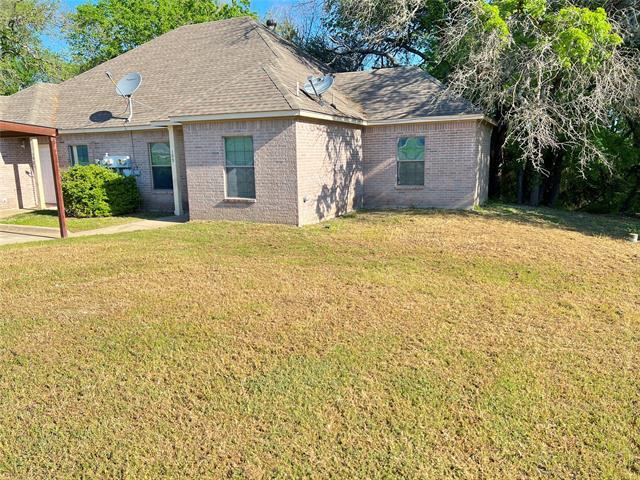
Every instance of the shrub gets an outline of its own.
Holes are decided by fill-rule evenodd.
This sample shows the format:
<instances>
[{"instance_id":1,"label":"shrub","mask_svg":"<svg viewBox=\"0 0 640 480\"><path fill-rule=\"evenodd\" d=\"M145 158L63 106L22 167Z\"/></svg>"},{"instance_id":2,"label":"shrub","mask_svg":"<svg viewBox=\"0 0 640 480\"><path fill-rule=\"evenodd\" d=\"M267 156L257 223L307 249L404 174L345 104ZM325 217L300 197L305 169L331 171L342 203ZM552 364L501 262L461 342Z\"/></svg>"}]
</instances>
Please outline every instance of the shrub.
<instances>
[{"instance_id":1,"label":"shrub","mask_svg":"<svg viewBox=\"0 0 640 480\"><path fill-rule=\"evenodd\" d=\"M136 182L134 177L125 177L105 167L97 165L88 165L86 166L75 166L62 174L62 186L65 209L68 215L75 217L94 217L118 215L134 212L139 206L140 198Z\"/></svg>"}]
</instances>

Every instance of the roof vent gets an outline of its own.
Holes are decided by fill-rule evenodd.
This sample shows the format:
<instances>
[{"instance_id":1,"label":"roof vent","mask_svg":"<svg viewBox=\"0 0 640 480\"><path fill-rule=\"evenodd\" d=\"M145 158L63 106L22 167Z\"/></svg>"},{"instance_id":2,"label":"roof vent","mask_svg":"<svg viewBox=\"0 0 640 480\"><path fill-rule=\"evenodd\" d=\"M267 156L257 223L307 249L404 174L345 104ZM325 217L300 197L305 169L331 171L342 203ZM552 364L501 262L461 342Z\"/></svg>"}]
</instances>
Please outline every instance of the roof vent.
<instances>
[{"instance_id":1,"label":"roof vent","mask_svg":"<svg viewBox=\"0 0 640 480\"><path fill-rule=\"evenodd\" d=\"M274 19L270 18L268 20L267 18L266 24L267 28L272 31L275 31L277 26L277 22Z\"/></svg>"}]
</instances>

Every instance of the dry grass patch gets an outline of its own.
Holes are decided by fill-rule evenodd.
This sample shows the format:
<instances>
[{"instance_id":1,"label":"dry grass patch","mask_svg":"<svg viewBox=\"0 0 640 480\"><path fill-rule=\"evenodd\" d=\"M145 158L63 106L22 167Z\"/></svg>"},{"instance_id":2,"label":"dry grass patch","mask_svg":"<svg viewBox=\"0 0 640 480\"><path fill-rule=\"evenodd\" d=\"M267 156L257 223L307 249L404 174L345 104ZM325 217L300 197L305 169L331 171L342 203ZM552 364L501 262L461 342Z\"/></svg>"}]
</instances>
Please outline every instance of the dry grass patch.
<instances>
[{"instance_id":1,"label":"dry grass patch","mask_svg":"<svg viewBox=\"0 0 640 480\"><path fill-rule=\"evenodd\" d=\"M205 478L321 477L356 478L637 478L640 474L640 286L640 248L614 238L626 228L613 219L594 218L577 226L544 218L552 213L498 207L470 213L366 213L308 228L231 223L194 223L161 230L1 248L0 253L0 477Z\"/></svg>"}]
</instances>

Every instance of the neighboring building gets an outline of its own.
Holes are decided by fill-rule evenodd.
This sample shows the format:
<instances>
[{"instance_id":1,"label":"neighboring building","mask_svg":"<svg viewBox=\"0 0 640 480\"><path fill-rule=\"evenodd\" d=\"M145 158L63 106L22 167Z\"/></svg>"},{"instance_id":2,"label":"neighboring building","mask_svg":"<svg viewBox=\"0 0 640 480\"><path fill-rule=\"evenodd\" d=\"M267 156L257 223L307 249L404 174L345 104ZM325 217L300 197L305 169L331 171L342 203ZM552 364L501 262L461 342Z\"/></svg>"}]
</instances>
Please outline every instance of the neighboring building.
<instances>
[{"instance_id":1,"label":"neighboring building","mask_svg":"<svg viewBox=\"0 0 640 480\"><path fill-rule=\"evenodd\" d=\"M305 225L361 208L420 207L469 208L486 200L491 122L466 101L448 96L439 82L415 67L335 74L335 85L319 100L301 90L309 75L330 74L328 68L248 17L181 27L59 85L38 84L9 97L0 97L0 120L57 128L61 167L89 163L107 154L131 156L145 210L188 211L191 219L230 219ZM54 202L47 140L3 135L0 130L0 208L32 207ZM108 70L116 79L133 70L142 73L143 83L134 96L134 114L131 123L124 122L125 103L105 74Z\"/></svg>"}]
</instances>

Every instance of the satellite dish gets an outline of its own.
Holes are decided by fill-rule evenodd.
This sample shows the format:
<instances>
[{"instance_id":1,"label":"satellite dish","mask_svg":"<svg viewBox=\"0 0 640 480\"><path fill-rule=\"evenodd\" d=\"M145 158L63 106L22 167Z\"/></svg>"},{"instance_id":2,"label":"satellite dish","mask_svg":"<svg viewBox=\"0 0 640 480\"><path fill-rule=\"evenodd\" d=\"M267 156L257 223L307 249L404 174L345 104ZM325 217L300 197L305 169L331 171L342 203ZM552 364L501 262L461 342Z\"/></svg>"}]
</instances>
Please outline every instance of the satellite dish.
<instances>
[{"instance_id":1,"label":"satellite dish","mask_svg":"<svg viewBox=\"0 0 640 480\"><path fill-rule=\"evenodd\" d=\"M140 86L142 82L142 78L141 74L136 72L132 72L127 74L119 80L116 86L116 90L118 94L124 97L131 97Z\"/></svg>"},{"instance_id":2,"label":"satellite dish","mask_svg":"<svg viewBox=\"0 0 640 480\"><path fill-rule=\"evenodd\" d=\"M321 77L316 77L312 76L308 77L308 82L303 86L303 90L309 95L320 97L324 93L330 89L334 83L334 77L330 75L326 75Z\"/></svg>"},{"instance_id":3,"label":"satellite dish","mask_svg":"<svg viewBox=\"0 0 640 480\"><path fill-rule=\"evenodd\" d=\"M128 116L125 122L127 123L131 122L133 115L133 103L132 96L140 86L142 82L142 77L140 73L134 72L127 74L116 83L113 79L111 72L107 71L106 74L109 79L115 86L117 94L127 99L127 105Z\"/></svg>"}]
</instances>

